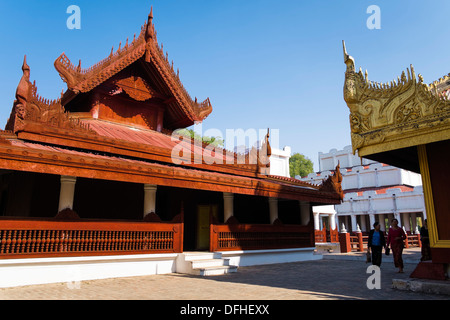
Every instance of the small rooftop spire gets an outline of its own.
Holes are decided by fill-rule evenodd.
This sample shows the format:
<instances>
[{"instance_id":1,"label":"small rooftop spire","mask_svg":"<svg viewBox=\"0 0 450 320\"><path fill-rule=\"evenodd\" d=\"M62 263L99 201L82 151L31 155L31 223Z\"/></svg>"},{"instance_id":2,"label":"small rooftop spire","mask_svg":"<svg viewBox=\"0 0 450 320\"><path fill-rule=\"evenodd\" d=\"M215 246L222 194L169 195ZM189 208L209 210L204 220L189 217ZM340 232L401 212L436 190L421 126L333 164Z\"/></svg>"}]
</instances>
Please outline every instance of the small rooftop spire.
<instances>
[{"instance_id":1,"label":"small rooftop spire","mask_svg":"<svg viewBox=\"0 0 450 320\"><path fill-rule=\"evenodd\" d=\"M30 71L30 67L28 65L26 61L26 55L24 55L24 58L22 68L23 72L27 71L25 70Z\"/></svg>"},{"instance_id":2,"label":"small rooftop spire","mask_svg":"<svg viewBox=\"0 0 450 320\"><path fill-rule=\"evenodd\" d=\"M343 45L344 61L347 66L347 71L354 72L355 70L355 62L354 58L347 53L346 44L345 46L345 42L343 39L342 43Z\"/></svg>"},{"instance_id":3,"label":"small rooftop spire","mask_svg":"<svg viewBox=\"0 0 450 320\"><path fill-rule=\"evenodd\" d=\"M149 16L148 15L148 20L151 21L153 20L153 6L151 6L151 10Z\"/></svg>"},{"instance_id":4,"label":"small rooftop spire","mask_svg":"<svg viewBox=\"0 0 450 320\"><path fill-rule=\"evenodd\" d=\"M153 6L151 6L151 10L149 14L146 29L146 40L147 42L150 38L151 39L155 38L155 32L153 22L152 23L153 17Z\"/></svg>"}]
</instances>

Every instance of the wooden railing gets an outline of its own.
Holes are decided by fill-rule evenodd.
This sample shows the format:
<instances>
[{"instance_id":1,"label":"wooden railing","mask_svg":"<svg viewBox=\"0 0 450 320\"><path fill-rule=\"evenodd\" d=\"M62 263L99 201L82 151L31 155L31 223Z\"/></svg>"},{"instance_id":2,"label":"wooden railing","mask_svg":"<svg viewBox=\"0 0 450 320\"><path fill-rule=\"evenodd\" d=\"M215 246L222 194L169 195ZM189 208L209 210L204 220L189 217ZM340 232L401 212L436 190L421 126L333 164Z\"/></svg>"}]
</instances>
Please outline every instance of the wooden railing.
<instances>
[{"instance_id":1,"label":"wooden railing","mask_svg":"<svg viewBox=\"0 0 450 320\"><path fill-rule=\"evenodd\" d=\"M333 231L332 228L329 232L329 237L327 241L333 243L339 243L339 232L336 227Z\"/></svg>"},{"instance_id":2,"label":"wooden railing","mask_svg":"<svg viewBox=\"0 0 450 320\"><path fill-rule=\"evenodd\" d=\"M318 243L323 243L327 242L327 230L325 229L321 229L323 230L316 230L314 231L315 235L315 242Z\"/></svg>"},{"instance_id":3,"label":"wooden railing","mask_svg":"<svg viewBox=\"0 0 450 320\"><path fill-rule=\"evenodd\" d=\"M363 236L363 234L359 232L354 235L351 235L350 238L350 242L351 250L353 251L357 251L361 252L365 250L363 249L367 249L367 244L368 236ZM364 242L365 240L365 244Z\"/></svg>"},{"instance_id":4,"label":"wooden railing","mask_svg":"<svg viewBox=\"0 0 450 320\"><path fill-rule=\"evenodd\" d=\"M294 248L314 247L314 231L310 225L306 226L294 225L275 225L229 224L211 224L210 229L210 252L221 251L244 250L279 249Z\"/></svg>"},{"instance_id":5,"label":"wooden railing","mask_svg":"<svg viewBox=\"0 0 450 320\"><path fill-rule=\"evenodd\" d=\"M0 219L0 258L53 257L99 255L113 255L159 253L179 253L183 251L183 223L157 223L113 221L73 221Z\"/></svg>"},{"instance_id":6,"label":"wooden railing","mask_svg":"<svg viewBox=\"0 0 450 320\"><path fill-rule=\"evenodd\" d=\"M412 235L407 235L407 239L405 242L405 248L414 247L421 247L422 245L420 238L420 235L416 235L414 234Z\"/></svg>"},{"instance_id":7,"label":"wooden railing","mask_svg":"<svg viewBox=\"0 0 450 320\"><path fill-rule=\"evenodd\" d=\"M348 241L349 241L348 245L344 243L341 244L341 248L347 248L351 251L357 251L362 252L367 250L368 236L362 233L358 232L352 234L348 236ZM405 248L416 247L421 247L420 235L407 235L407 238L404 242ZM341 241L346 238L341 236ZM387 236L385 236L386 242L387 240ZM348 252L350 251L345 251Z\"/></svg>"},{"instance_id":8,"label":"wooden railing","mask_svg":"<svg viewBox=\"0 0 450 320\"><path fill-rule=\"evenodd\" d=\"M324 242L331 243L339 243L339 233L337 229L337 228L333 230L329 230L329 232L325 227L321 230L315 230L315 242L318 243L326 243Z\"/></svg>"}]
</instances>

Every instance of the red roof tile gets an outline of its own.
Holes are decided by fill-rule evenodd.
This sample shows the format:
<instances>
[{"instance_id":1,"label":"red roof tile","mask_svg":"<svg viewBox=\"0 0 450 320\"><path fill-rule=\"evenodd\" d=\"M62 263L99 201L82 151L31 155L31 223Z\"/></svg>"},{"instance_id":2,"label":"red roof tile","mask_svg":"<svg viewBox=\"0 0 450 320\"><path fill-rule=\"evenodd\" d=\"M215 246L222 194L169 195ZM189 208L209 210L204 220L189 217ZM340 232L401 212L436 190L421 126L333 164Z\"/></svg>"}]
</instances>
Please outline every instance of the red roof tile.
<instances>
[{"instance_id":1,"label":"red roof tile","mask_svg":"<svg viewBox=\"0 0 450 320\"><path fill-rule=\"evenodd\" d=\"M189 138L183 139L178 139L177 136L172 137L166 134L148 129L135 128L127 125L114 123L102 120L94 119L82 119L83 123L88 124L91 130L95 131L99 135L117 140L123 140L125 141L163 148L171 150L177 146L182 147L189 150L193 150L194 154L201 155L210 155L212 152L205 152L205 149L200 141L195 143ZM230 162L234 162L234 156L226 155L224 157L223 153L213 153L212 157ZM221 151L221 148L217 148L216 151Z\"/></svg>"}]
</instances>

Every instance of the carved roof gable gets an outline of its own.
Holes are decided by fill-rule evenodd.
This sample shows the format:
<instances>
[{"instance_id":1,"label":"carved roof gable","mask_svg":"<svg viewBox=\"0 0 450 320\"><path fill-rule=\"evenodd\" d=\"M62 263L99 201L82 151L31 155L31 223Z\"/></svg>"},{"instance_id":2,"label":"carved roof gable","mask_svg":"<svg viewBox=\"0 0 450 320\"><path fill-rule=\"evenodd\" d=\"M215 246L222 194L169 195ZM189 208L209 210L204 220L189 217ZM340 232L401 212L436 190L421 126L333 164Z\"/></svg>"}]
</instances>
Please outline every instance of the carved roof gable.
<instances>
[{"instance_id":1,"label":"carved roof gable","mask_svg":"<svg viewBox=\"0 0 450 320\"><path fill-rule=\"evenodd\" d=\"M212 111L212 106L209 99L199 103L196 98L193 100L184 87L179 77L179 72L174 72L173 63L169 63L168 54L164 55L163 46L158 44L155 28L153 22L153 12L151 10L147 23L142 26L139 36L134 38L129 44L128 38L124 47L120 43L118 49L115 53L113 48L109 56L88 69L81 69L81 60L76 68L64 53L55 60L54 66L59 73L63 81L67 84L69 91L68 95L76 95L82 93L87 93L114 76L132 64L142 62L140 66L149 73L154 69L161 80L168 89L172 98L178 107L184 114L187 121L182 122L183 126L187 127L197 122L202 122ZM128 95L136 97L137 92L132 90L124 90ZM137 97L139 99L144 99L145 95Z\"/></svg>"},{"instance_id":2,"label":"carved roof gable","mask_svg":"<svg viewBox=\"0 0 450 320\"><path fill-rule=\"evenodd\" d=\"M429 85L424 84L422 74L417 76L412 65L395 80L385 83L374 82L369 80L367 71L363 74L362 69L356 72L354 59L348 55L344 44L344 60L347 67L345 75L344 98L350 110L350 122L352 142L354 153L357 149L360 156L366 156L372 154L415 146L422 144L439 141L450 138L450 101L446 95L448 76Z\"/></svg>"}]
</instances>

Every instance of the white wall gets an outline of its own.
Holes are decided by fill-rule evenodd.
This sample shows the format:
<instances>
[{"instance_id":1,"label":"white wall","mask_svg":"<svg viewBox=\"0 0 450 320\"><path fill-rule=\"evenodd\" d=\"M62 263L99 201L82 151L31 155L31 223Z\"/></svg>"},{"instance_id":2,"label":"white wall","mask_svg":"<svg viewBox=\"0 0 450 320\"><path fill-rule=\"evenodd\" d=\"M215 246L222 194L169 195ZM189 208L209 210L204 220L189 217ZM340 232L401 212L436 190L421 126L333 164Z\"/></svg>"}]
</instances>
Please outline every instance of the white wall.
<instances>
[{"instance_id":1,"label":"white wall","mask_svg":"<svg viewBox=\"0 0 450 320\"><path fill-rule=\"evenodd\" d=\"M344 194L344 202L340 205L335 206L335 209L338 215L345 215L356 214L356 215L373 213L374 214L389 214L394 212L394 196L395 194L396 212L425 212L425 208L423 194L423 190L421 186L416 186L413 191L403 191L399 188L388 189L385 193L378 194L374 191L365 191L359 196L357 192Z\"/></svg>"},{"instance_id":2,"label":"white wall","mask_svg":"<svg viewBox=\"0 0 450 320\"><path fill-rule=\"evenodd\" d=\"M339 161L343 178L342 185L345 195L343 203L334 207L337 216L365 216L372 214L415 213L422 213L426 217L423 194L421 175L388 165L364 159L361 166L361 160L357 155L353 155L351 146L347 146L342 150L331 149L329 153L319 153L319 160L321 172L310 174L304 178L297 176L297 179L319 185L333 173ZM413 191L404 191L396 186L405 186L414 187ZM328 215L320 207L316 209L317 213ZM382 188L388 188L385 194L378 190Z\"/></svg>"},{"instance_id":3,"label":"white wall","mask_svg":"<svg viewBox=\"0 0 450 320\"><path fill-rule=\"evenodd\" d=\"M287 146L282 150L274 148L272 148L272 154L270 158L270 174L272 175L276 175L286 177L290 177L289 166L289 160L291 156L291 148Z\"/></svg>"},{"instance_id":4,"label":"white wall","mask_svg":"<svg viewBox=\"0 0 450 320\"><path fill-rule=\"evenodd\" d=\"M352 146L347 146L342 150L332 149L327 153L319 152L319 170L322 171L330 170L334 170L339 162L341 168L354 167L354 166L367 165L376 162L371 160L365 159L361 159L357 154L353 156L352 150Z\"/></svg>"}]
</instances>

